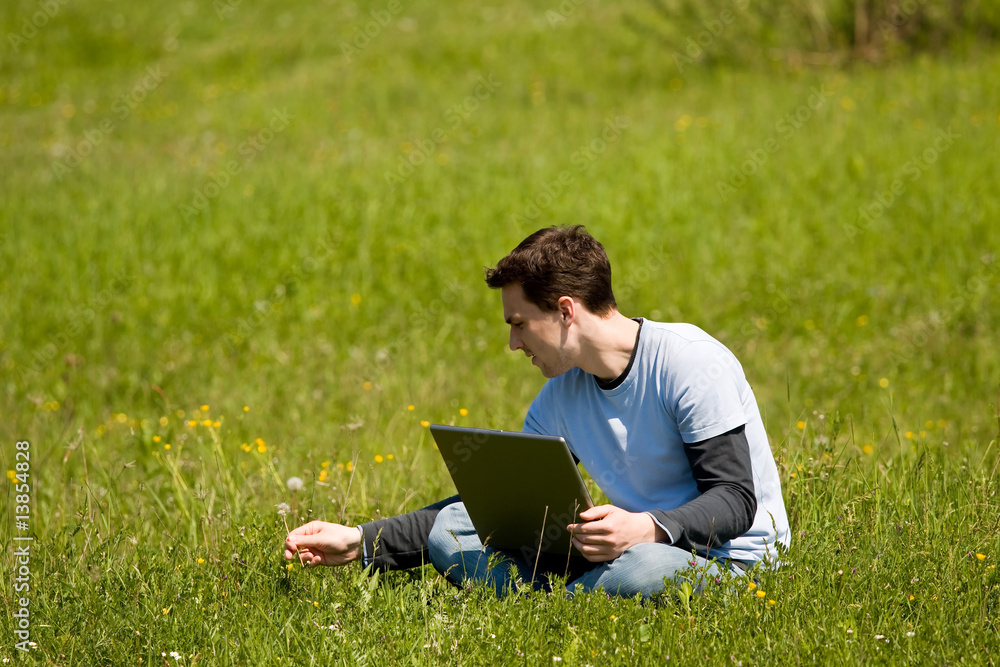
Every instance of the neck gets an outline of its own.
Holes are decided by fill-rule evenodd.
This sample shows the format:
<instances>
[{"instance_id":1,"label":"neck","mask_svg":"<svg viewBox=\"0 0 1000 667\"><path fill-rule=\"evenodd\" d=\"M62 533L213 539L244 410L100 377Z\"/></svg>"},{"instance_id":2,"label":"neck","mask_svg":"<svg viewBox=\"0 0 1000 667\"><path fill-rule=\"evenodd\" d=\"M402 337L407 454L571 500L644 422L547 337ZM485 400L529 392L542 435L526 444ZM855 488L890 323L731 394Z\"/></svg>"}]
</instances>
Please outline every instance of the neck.
<instances>
[{"instance_id":1,"label":"neck","mask_svg":"<svg viewBox=\"0 0 1000 667\"><path fill-rule=\"evenodd\" d=\"M615 311L609 318L596 320L583 345L584 350L583 361L579 367L603 381L611 381L621 375L627 367L635 346L639 323Z\"/></svg>"}]
</instances>

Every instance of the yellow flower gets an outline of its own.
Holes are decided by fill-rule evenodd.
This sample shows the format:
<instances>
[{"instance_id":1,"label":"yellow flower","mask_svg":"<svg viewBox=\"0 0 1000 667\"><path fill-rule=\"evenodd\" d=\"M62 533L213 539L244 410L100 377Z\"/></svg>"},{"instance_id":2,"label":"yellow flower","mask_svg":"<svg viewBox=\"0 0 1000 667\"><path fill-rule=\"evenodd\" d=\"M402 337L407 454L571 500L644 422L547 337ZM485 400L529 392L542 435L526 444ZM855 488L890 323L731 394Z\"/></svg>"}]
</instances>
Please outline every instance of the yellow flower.
<instances>
[{"instance_id":1,"label":"yellow flower","mask_svg":"<svg viewBox=\"0 0 1000 667\"><path fill-rule=\"evenodd\" d=\"M286 570L292 570L293 568L293 563L288 563L286 566Z\"/></svg>"},{"instance_id":2,"label":"yellow flower","mask_svg":"<svg viewBox=\"0 0 1000 667\"><path fill-rule=\"evenodd\" d=\"M384 460L385 459L381 456L383 455L375 455L374 459L376 463L382 463Z\"/></svg>"},{"instance_id":3,"label":"yellow flower","mask_svg":"<svg viewBox=\"0 0 1000 667\"><path fill-rule=\"evenodd\" d=\"M17 482L18 480L16 473L14 470L8 470L7 473L7 478L10 480Z\"/></svg>"},{"instance_id":4,"label":"yellow flower","mask_svg":"<svg viewBox=\"0 0 1000 667\"><path fill-rule=\"evenodd\" d=\"M979 561L983 561L986 557L986 555L981 553L976 553L976 557Z\"/></svg>"},{"instance_id":5,"label":"yellow flower","mask_svg":"<svg viewBox=\"0 0 1000 667\"><path fill-rule=\"evenodd\" d=\"M206 419L202 421L202 425L208 427L208 426L212 426L213 424L212 420L208 419Z\"/></svg>"},{"instance_id":6,"label":"yellow flower","mask_svg":"<svg viewBox=\"0 0 1000 667\"><path fill-rule=\"evenodd\" d=\"M768 600L768 604L771 605L775 605L776 603L777 602L773 599L769 599L771 600Z\"/></svg>"},{"instance_id":7,"label":"yellow flower","mask_svg":"<svg viewBox=\"0 0 1000 667\"><path fill-rule=\"evenodd\" d=\"M751 591L755 590L757 587L756 583L752 582L751 581L748 585L748 590Z\"/></svg>"},{"instance_id":8,"label":"yellow flower","mask_svg":"<svg viewBox=\"0 0 1000 667\"><path fill-rule=\"evenodd\" d=\"M366 391L370 391L373 387L373 383L370 381L365 381L363 384L363 389Z\"/></svg>"},{"instance_id":9,"label":"yellow flower","mask_svg":"<svg viewBox=\"0 0 1000 667\"><path fill-rule=\"evenodd\" d=\"M338 469L343 470L345 467L346 466L342 463L338 463L337 466Z\"/></svg>"},{"instance_id":10,"label":"yellow flower","mask_svg":"<svg viewBox=\"0 0 1000 667\"><path fill-rule=\"evenodd\" d=\"M170 608L163 608L162 610L162 614L165 615L169 614L170 610Z\"/></svg>"},{"instance_id":11,"label":"yellow flower","mask_svg":"<svg viewBox=\"0 0 1000 667\"><path fill-rule=\"evenodd\" d=\"M321 463L321 467L324 468L328 468L330 464L330 461L325 461Z\"/></svg>"},{"instance_id":12,"label":"yellow flower","mask_svg":"<svg viewBox=\"0 0 1000 667\"><path fill-rule=\"evenodd\" d=\"M203 558L199 557L197 560L197 562L199 565L204 563L205 562Z\"/></svg>"},{"instance_id":13,"label":"yellow flower","mask_svg":"<svg viewBox=\"0 0 1000 667\"><path fill-rule=\"evenodd\" d=\"M263 453L267 451L267 447L261 440L257 446L257 450L259 453Z\"/></svg>"},{"instance_id":14,"label":"yellow flower","mask_svg":"<svg viewBox=\"0 0 1000 667\"><path fill-rule=\"evenodd\" d=\"M386 456L387 460L392 460L394 459L394 455L392 454L390 454Z\"/></svg>"},{"instance_id":15,"label":"yellow flower","mask_svg":"<svg viewBox=\"0 0 1000 667\"><path fill-rule=\"evenodd\" d=\"M200 410L203 412L208 412L209 410L209 405L201 405Z\"/></svg>"},{"instance_id":16,"label":"yellow flower","mask_svg":"<svg viewBox=\"0 0 1000 667\"><path fill-rule=\"evenodd\" d=\"M161 441L161 437L157 435L153 436L153 441L157 443L158 443Z\"/></svg>"},{"instance_id":17,"label":"yellow flower","mask_svg":"<svg viewBox=\"0 0 1000 667\"><path fill-rule=\"evenodd\" d=\"M459 410L459 414L464 417L465 416L467 416L469 412L466 408L462 408Z\"/></svg>"},{"instance_id":18,"label":"yellow flower","mask_svg":"<svg viewBox=\"0 0 1000 667\"><path fill-rule=\"evenodd\" d=\"M412 411L411 412L415 410L415 406L411 404L411 405L408 406L408 411Z\"/></svg>"},{"instance_id":19,"label":"yellow flower","mask_svg":"<svg viewBox=\"0 0 1000 667\"><path fill-rule=\"evenodd\" d=\"M873 448L871 444L866 444L863 448L863 452L866 454L870 454L873 452Z\"/></svg>"},{"instance_id":20,"label":"yellow flower","mask_svg":"<svg viewBox=\"0 0 1000 667\"><path fill-rule=\"evenodd\" d=\"M806 427L806 422L801 420L797 421L796 425L798 429L802 430Z\"/></svg>"},{"instance_id":21,"label":"yellow flower","mask_svg":"<svg viewBox=\"0 0 1000 667\"><path fill-rule=\"evenodd\" d=\"M244 406L243 409L244 412L249 412L249 406Z\"/></svg>"},{"instance_id":22,"label":"yellow flower","mask_svg":"<svg viewBox=\"0 0 1000 667\"><path fill-rule=\"evenodd\" d=\"M213 427L218 429L221 425L221 422L217 420L212 423L212 425Z\"/></svg>"},{"instance_id":23,"label":"yellow flower","mask_svg":"<svg viewBox=\"0 0 1000 667\"><path fill-rule=\"evenodd\" d=\"M318 481L323 482L325 482L327 477L327 471L323 469L318 477Z\"/></svg>"},{"instance_id":24,"label":"yellow flower","mask_svg":"<svg viewBox=\"0 0 1000 667\"><path fill-rule=\"evenodd\" d=\"M188 426L193 427L197 425L197 421L193 420L191 420L187 422L187 424Z\"/></svg>"},{"instance_id":25,"label":"yellow flower","mask_svg":"<svg viewBox=\"0 0 1000 667\"><path fill-rule=\"evenodd\" d=\"M756 595L758 598L762 598L766 597L766 592L762 591L763 590L758 590L757 592L756 590Z\"/></svg>"},{"instance_id":26,"label":"yellow flower","mask_svg":"<svg viewBox=\"0 0 1000 667\"><path fill-rule=\"evenodd\" d=\"M888 387L889 385L889 380L886 378L881 378L879 381L879 386L884 389Z\"/></svg>"},{"instance_id":27,"label":"yellow flower","mask_svg":"<svg viewBox=\"0 0 1000 667\"><path fill-rule=\"evenodd\" d=\"M313 604L314 607L318 608L319 606L319 605L318 601L314 601Z\"/></svg>"},{"instance_id":28,"label":"yellow flower","mask_svg":"<svg viewBox=\"0 0 1000 667\"><path fill-rule=\"evenodd\" d=\"M423 420L420 422L421 426L426 428L430 426L430 422L427 420Z\"/></svg>"},{"instance_id":29,"label":"yellow flower","mask_svg":"<svg viewBox=\"0 0 1000 667\"><path fill-rule=\"evenodd\" d=\"M165 451L166 450L170 450L171 449L171 445L170 443L166 443L164 446Z\"/></svg>"},{"instance_id":30,"label":"yellow flower","mask_svg":"<svg viewBox=\"0 0 1000 667\"><path fill-rule=\"evenodd\" d=\"M355 293L350 297L351 305L358 306L362 302L362 298L360 294Z\"/></svg>"},{"instance_id":31,"label":"yellow flower","mask_svg":"<svg viewBox=\"0 0 1000 667\"><path fill-rule=\"evenodd\" d=\"M869 318L867 315L860 315L856 320L856 324L859 328L867 325Z\"/></svg>"},{"instance_id":32,"label":"yellow flower","mask_svg":"<svg viewBox=\"0 0 1000 667\"><path fill-rule=\"evenodd\" d=\"M912 439L914 435L912 431L907 431L905 434L906 439Z\"/></svg>"},{"instance_id":33,"label":"yellow flower","mask_svg":"<svg viewBox=\"0 0 1000 667\"><path fill-rule=\"evenodd\" d=\"M168 418L165 416L161 416L160 420L159 418L159 423L161 427L166 427L169 422Z\"/></svg>"},{"instance_id":34,"label":"yellow flower","mask_svg":"<svg viewBox=\"0 0 1000 667\"><path fill-rule=\"evenodd\" d=\"M353 471L354 466L353 461L349 461L346 465L345 469L349 472Z\"/></svg>"}]
</instances>

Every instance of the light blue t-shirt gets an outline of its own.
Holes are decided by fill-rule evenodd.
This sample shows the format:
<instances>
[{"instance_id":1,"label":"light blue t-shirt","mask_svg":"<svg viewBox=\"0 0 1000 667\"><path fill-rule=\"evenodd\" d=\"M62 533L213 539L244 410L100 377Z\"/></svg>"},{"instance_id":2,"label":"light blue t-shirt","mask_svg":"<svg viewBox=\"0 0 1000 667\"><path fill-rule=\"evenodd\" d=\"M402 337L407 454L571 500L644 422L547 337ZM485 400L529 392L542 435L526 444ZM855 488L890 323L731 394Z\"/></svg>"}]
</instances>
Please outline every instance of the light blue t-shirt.
<instances>
[{"instance_id":1,"label":"light blue t-shirt","mask_svg":"<svg viewBox=\"0 0 1000 667\"><path fill-rule=\"evenodd\" d=\"M620 385L610 390L601 390L594 376L576 368L549 380L531 405L523 427L526 432L562 436L612 504L632 512L675 509L700 495L682 445L710 439L744 425L749 445L757 510L751 530L711 551L709 556L750 561L777 559L774 543L789 544L789 529L777 470L754 395L738 360L725 346L694 325L643 320L632 366Z\"/></svg>"}]
</instances>

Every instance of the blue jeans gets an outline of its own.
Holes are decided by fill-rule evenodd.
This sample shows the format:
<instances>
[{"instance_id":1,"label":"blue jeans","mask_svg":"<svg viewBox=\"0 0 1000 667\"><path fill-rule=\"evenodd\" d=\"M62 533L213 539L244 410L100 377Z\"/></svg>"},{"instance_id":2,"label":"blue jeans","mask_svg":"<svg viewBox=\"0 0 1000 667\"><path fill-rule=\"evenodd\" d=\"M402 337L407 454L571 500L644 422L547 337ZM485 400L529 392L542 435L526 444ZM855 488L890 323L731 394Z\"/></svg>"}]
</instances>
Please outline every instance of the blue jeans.
<instances>
[{"instance_id":1,"label":"blue jeans","mask_svg":"<svg viewBox=\"0 0 1000 667\"><path fill-rule=\"evenodd\" d=\"M638 595L648 598L664 590L668 585L675 586L687 580L699 593L707 581L713 580L727 570L737 576L744 576L743 571L734 565L705 559L675 547L661 543L642 543L629 548L616 559L600 563L587 563L584 568L574 567L566 587L570 595L602 589L607 593L629 598ZM531 582L536 589L542 586L532 579L535 563L527 561L522 554L484 546L478 536L463 503L455 503L442 509L438 515L429 536L429 556L436 569L457 585L469 581L485 582L496 590L499 597L515 588L515 581ZM550 558L542 575L561 574L565 571ZM566 562L564 557L554 560Z\"/></svg>"}]
</instances>

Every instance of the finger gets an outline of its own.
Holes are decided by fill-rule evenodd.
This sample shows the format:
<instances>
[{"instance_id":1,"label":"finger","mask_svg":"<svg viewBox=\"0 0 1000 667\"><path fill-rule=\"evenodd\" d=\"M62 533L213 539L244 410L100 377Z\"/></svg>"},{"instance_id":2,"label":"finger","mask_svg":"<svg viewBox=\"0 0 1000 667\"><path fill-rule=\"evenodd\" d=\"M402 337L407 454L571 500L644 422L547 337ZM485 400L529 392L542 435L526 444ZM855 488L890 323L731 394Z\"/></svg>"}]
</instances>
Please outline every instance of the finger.
<instances>
[{"instance_id":1,"label":"finger","mask_svg":"<svg viewBox=\"0 0 1000 667\"><path fill-rule=\"evenodd\" d=\"M306 536L315 534L321 532L324 526L324 522L316 520L307 523L293 530L289 534L289 536Z\"/></svg>"},{"instance_id":2,"label":"finger","mask_svg":"<svg viewBox=\"0 0 1000 667\"><path fill-rule=\"evenodd\" d=\"M606 522L597 520L581 524L575 524L573 529L571 532L575 535L602 535L610 533L610 528Z\"/></svg>"},{"instance_id":3,"label":"finger","mask_svg":"<svg viewBox=\"0 0 1000 667\"><path fill-rule=\"evenodd\" d=\"M601 505L590 508L579 513L579 517L585 521L592 521L608 515L614 508L614 506L608 505Z\"/></svg>"}]
</instances>

